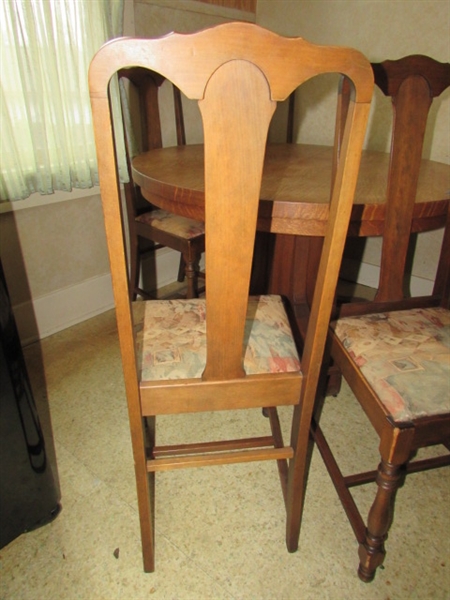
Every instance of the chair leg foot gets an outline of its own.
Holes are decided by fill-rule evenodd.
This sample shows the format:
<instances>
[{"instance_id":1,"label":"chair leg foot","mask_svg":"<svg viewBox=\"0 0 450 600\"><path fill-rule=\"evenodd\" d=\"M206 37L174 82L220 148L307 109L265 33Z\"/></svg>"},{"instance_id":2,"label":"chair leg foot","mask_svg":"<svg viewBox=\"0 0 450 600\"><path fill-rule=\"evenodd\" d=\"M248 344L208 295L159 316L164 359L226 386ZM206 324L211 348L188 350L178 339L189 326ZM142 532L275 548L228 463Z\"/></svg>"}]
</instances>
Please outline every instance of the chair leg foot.
<instances>
[{"instance_id":1,"label":"chair leg foot","mask_svg":"<svg viewBox=\"0 0 450 600\"><path fill-rule=\"evenodd\" d=\"M370 535L367 533L366 539L364 543L359 546L359 555L360 563L358 569L358 576L360 580L366 583L373 581L377 568L384 562L385 554L384 543L380 543L380 541L376 539L370 539Z\"/></svg>"},{"instance_id":2,"label":"chair leg foot","mask_svg":"<svg viewBox=\"0 0 450 600\"><path fill-rule=\"evenodd\" d=\"M144 557L143 562L143 571L146 573L152 573L156 570L155 569L154 559L148 560Z\"/></svg>"},{"instance_id":3,"label":"chair leg foot","mask_svg":"<svg viewBox=\"0 0 450 600\"><path fill-rule=\"evenodd\" d=\"M400 485L402 478L402 465L394 465L386 461L382 460L378 468L377 483L377 493L369 513L367 530L366 531L366 538L359 548L359 556L360 562L358 570L358 575L361 580L365 582L369 582L373 580L375 576L376 570L383 562L385 557L385 552L384 543L387 538L389 529L391 525L393 516L393 507L396 493Z\"/></svg>"}]
</instances>

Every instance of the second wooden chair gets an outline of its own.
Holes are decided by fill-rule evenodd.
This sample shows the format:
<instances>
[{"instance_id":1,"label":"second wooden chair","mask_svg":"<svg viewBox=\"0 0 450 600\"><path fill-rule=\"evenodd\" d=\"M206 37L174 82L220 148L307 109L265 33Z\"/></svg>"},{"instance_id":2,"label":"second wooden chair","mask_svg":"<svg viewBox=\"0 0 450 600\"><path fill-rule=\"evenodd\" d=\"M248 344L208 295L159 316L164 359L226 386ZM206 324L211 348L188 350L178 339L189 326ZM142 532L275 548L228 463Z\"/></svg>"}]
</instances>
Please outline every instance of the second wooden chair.
<instances>
[{"instance_id":1,"label":"second wooden chair","mask_svg":"<svg viewBox=\"0 0 450 600\"><path fill-rule=\"evenodd\" d=\"M344 475L317 420L313 424L312 433L335 486L359 544L359 577L366 582L372 581L385 556L385 543L392 521L395 496L405 474L450 464L450 352L449 344L450 320L449 302L450 290L450 219L448 193L450 182L450 165L446 184L436 202L416 203L416 192L421 166L426 169L428 161L422 161L423 142L429 109L433 98L450 86L450 64L443 64L424 56L410 56L403 59L373 65L376 83L386 95L392 97L394 116L379 285L373 301L364 300L342 303L338 308L339 318L332 325L330 336L332 358L345 378L379 438L380 463L376 471ZM408 246L414 233L438 228L447 224L433 288L430 294L413 297L406 291ZM376 481L377 490L367 521L363 519L351 492L352 487ZM445 446L437 457L413 461L415 454L427 447L441 445ZM344 85L340 104L344 112L350 98Z\"/></svg>"},{"instance_id":2,"label":"second wooden chair","mask_svg":"<svg viewBox=\"0 0 450 600\"><path fill-rule=\"evenodd\" d=\"M126 90L131 97L134 89L137 93L137 103L139 110L133 123L129 120L125 135L129 176L129 182L124 184L128 223L130 258L130 293L133 300L138 295L148 298L150 292L139 287L141 257L148 253L164 246L181 253L180 264L177 279L181 283L186 279L187 287L186 298L193 298L198 296L198 276L205 278L198 266L205 247L204 224L151 206L151 198L143 199L140 188L133 181L130 163L136 151L131 143L132 127L141 131L141 141L137 143L140 153L163 146L162 128L159 103L160 88L166 79L158 74L141 68L128 68L120 71L119 78L123 81L128 81L133 88ZM174 113L177 141L177 145L185 145L186 141L181 93L177 87L173 86ZM131 112L124 106L123 111Z\"/></svg>"}]
</instances>

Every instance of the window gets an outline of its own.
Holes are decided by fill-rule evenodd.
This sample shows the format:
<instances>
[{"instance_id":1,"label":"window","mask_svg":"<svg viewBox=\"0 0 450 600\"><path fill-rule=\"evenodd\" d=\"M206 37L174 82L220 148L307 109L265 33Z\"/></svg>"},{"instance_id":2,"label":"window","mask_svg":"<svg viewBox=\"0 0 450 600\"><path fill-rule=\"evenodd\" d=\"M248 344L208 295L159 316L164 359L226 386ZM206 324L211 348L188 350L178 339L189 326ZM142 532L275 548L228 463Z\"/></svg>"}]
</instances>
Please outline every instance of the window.
<instances>
[{"instance_id":1,"label":"window","mask_svg":"<svg viewBox=\"0 0 450 600\"><path fill-rule=\"evenodd\" d=\"M0 200L24 199L34 192L46 194L59 190L70 191L74 188L88 188L98 184L95 146L92 127L87 75L91 58L102 44L110 38L121 35L123 0L1 0L0 5L1 50L0 65L0 160L1 164L0 183ZM123 155L123 139L118 141L118 153ZM118 107L118 99L113 100Z\"/></svg>"}]
</instances>

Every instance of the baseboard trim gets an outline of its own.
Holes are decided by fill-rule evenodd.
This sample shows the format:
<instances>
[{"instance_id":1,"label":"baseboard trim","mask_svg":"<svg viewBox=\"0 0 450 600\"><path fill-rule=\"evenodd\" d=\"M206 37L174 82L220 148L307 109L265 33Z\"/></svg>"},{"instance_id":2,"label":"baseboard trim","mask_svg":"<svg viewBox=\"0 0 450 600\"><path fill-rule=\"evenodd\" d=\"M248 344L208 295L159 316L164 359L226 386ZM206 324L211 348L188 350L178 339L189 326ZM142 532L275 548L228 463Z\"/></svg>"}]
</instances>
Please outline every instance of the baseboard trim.
<instances>
[{"instance_id":1,"label":"baseboard trim","mask_svg":"<svg viewBox=\"0 0 450 600\"><path fill-rule=\"evenodd\" d=\"M177 281L181 253L166 247L158 249L155 253L150 253L150 255L143 259L141 272L140 287L150 292L160 289ZM202 255L199 266L202 271L205 267L204 253Z\"/></svg>"},{"instance_id":2,"label":"baseboard trim","mask_svg":"<svg viewBox=\"0 0 450 600\"><path fill-rule=\"evenodd\" d=\"M110 273L101 276L89 279L77 284L14 306L13 308L21 342L25 346L111 309L114 305Z\"/></svg>"},{"instance_id":3,"label":"baseboard trim","mask_svg":"<svg viewBox=\"0 0 450 600\"><path fill-rule=\"evenodd\" d=\"M344 259L342 264L341 275L349 281L373 288L377 288L381 269L377 266L366 263L360 263L351 259ZM410 292L412 296L420 296L432 294L433 281L412 275L410 282Z\"/></svg>"},{"instance_id":4,"label":"baseboard trim","mask_svg":"<svg viewBox=\"0 0 450 600\"><path fill-rule=\"evenodd\" d=\"M16 321L22 345L25 346L72 326L82 322L113 308L114 304L111 279L111 275L108 273L97 277L91 278L79 283L13 306ZM147 289L159 288L176 281L177 277L180 254L168 248L161 248L156 253L156 265L151 269L154 274L152 281Z\"/></svg>"}]
</instances>

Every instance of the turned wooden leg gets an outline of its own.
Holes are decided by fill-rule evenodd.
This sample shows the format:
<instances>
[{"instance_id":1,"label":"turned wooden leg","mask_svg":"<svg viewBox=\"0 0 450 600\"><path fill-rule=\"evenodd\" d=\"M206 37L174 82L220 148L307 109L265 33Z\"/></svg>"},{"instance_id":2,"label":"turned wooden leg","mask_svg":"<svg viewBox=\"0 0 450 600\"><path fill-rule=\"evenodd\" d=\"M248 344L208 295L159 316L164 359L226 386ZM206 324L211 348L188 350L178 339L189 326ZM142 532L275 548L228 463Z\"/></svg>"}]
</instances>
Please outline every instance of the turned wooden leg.
<instances>
[{"instance_id":1,"label":"turned wooden leg","mask_svg":"<svg viewBox=\"0 0 450 600\"><path fill-rule=\"evenodd\" d=\"M185 274L186 278L187 288L186 298L188 299L197 298L198 296L197 284L198 270L198 262L199 258L190 247L187 251L182 254L182 256L185 268Z\"/></svg>"},{"instance_id":2,"label":"turned wooden leg","mask_svg":"<svg viewBox=\"0 0 450 600\"><path fill-rule=\"evenodd\" d=\"M393 508L396 492L400 485L403 473L402 469L402 465L394 465L386 461L382 460L379 466L376 482L378 487L376 496L369 513L365 541L359 546L359 554L360 564L358 570L358 574L361 580L365 582L369 582L373 580L375 575L376 569L383 563L385 555L384 543L387 537L393 516Z\"/></svg>"},{"instance_id":3,"label":"turned wooden leg","mask_svg":"<svg viewBox=\"0 0 450 600\"><path fill-rule=\"evenodd\" d=\"M185 269L187 285L186 299L198 298L197 283L197 274L196 263L192 262L188 262Z\"/></svg>"}]
</instances>

